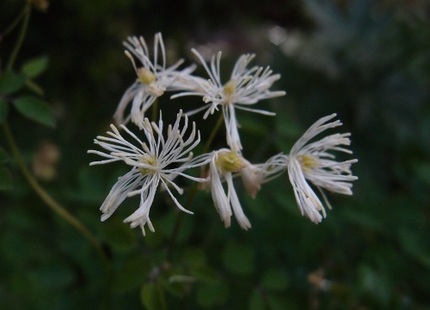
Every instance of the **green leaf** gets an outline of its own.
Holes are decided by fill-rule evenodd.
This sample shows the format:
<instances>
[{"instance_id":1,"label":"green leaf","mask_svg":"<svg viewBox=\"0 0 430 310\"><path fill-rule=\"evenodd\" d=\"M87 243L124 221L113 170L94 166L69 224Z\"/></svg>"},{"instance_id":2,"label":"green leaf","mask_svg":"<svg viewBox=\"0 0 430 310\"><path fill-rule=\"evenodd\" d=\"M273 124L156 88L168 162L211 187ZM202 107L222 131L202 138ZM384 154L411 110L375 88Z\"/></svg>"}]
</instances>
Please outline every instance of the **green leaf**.
<instances>
[{"instance_id":1,"label":"green leaf","mask_svg":"<svg viewBox=\"0 0 430 310\"><path fill-rule=\"evenodd\" d=\"M7 72L6 72L0 76L0 94L10 94L15 92L22 88L24 84L26 79L24 75L23 74L19 74L9 71Z\"/></svg>"},{"instance_id":2,"label":"green leaf","mask_svg":"<svg viewBox=\"0 0 430 310\"><path fill-rule=\"evenodd\" d=\"M248 309L251 310L264 310L268 308L265 305L264 299L260 293L256 291L254 291L250 296L248 300Z\"/></svg>"},{"instance_id":3,"label":"green leaf","mask_svg":"<svg viewBox=\"0 0 430 310\"><path fill-rule=\"evenodd\" d=\"M198 286L197 291L197 303L202 307L210 307L219 306L223 305L226 301L229 295L229 288L225 282L219 281L214 283L205 283Z\"/></svg>"},{"instance_id":4,"label":"green leaf","mask_svg":"<svg viewBox=\"0 0 430 310\"><path fill-rule=\"evenodd\" d=\"M249 275L254 271L255 267L255 251L251 246L234 242L230 242L226 247L223 253L223 260L225 265L227 269L234 273L242 275Z\"/></svg>"},{"instance_id":5,"label":"green leaf","mask_svg":"<svg viewBox=\"0 0 430 310\"><path fill-rule=\"evenodd\" d=\"M167 309L164 293L163 289L159 283L148 283L142 287L141 294L140 293L141 300L146 309L150 310L154 310Z\"/></svg>"},{"instance_id":6,"label":"green leaf","mask_svg":"<svg viewBox=\"0 0 430 310\"><path fill-rule=\"evenodd\" d=\"M272 269L268 269L264 274L262 278L261 283L262 287L268 290L283 290L287 288L288 284L288 280L285 274L285 273L280 270Z\"/></svg>"},{"instance_id":7,"label":"green leaf","mask_svg":"<svg viewBox=\"0 0 430 310\"><path fill-rule=\"evenodd\" d=\"M151 264L149 264L148 257L139 254L127 258L124 264L115 276L114 281L113 289L117 292L122 293L129 292L140 287L144 283L145 283L151 268Z\"/></svg>"},{"instance_id":8,"label":"green leaf","mask_svg":"<svg viewBox=\"0 0 430 310\"><path fill-rule=\"evenodd\" d=\"M44 101L35 97L31 96L24 96L15 100L14 104L16 108L20 113L28 118L33 120L41 124L51 127L55 127L55 120L51 109L49 105Z\"/></svg>"},{"instance_id":9,"label":"green leaf","mask_svg":"<svg viewBox=\"0 0 430 310\"><path fill-rule=\"evenodd\" d=\"M6 100L0 98L0 124L1 124L7 119L8 109L8 105L6 101Z\"/></svg>"},{"instance_id":10,"label":"green leaf","mask_svg":"<svg viewBox=\"0 0 430 310\"><path fill-rule=\"evenodd\" d=\"M22 67L22 71L27 77L34 78L40 75L47 68L48 62L48 57L44 56L42 56L32 59L25 63Z\"/></svg>"},{"instance_id":11,"label":"green leaf","mask_svg":"<svg viewBox=\"0 0 430 310\"><path fill-rule=\"evenodd\" d=\"M5 163L9 161L10 159L8 154L1 146L0 149L0 163Z\"/></svg>"},{"instance_id":12,"label":"green leaf","mask_svg":"<svg viewBox=\"0 0 430 310\"><path fill-rule=\"evenodd\" d=\"M12 188L12 178L10 172L4 167L0 167L0 190L8 190Z\"/></svg>"}]
</instances>

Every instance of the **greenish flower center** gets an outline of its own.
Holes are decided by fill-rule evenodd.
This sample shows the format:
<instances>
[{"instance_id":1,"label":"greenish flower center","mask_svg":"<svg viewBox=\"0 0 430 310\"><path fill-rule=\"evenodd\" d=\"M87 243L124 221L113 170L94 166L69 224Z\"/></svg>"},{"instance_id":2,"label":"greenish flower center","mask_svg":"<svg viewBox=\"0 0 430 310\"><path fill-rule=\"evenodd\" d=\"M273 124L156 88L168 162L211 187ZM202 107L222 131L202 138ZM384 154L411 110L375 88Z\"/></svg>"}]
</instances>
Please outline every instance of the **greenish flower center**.
<instances>
[{"instance_id":1,"label":"greenish flower center","mask_svg":"<svg viewBox=\"0 0 430 310\"><path fill-rule=\"evenodd\" d=\"M139 82L145 85L148 85L156 81L156 77L153 72L143 67L139 68L136 71L138 78Z\"/></svg>"},{"instance_id":2,"label":"greenish flower center","mask_svg":"<svg viewBox=\"0 0 430 310\"><path fill-rule=\"evenodd\" d=\"M139 171L144 175L152 173L154 173L156 169L155 170L156 163L156 159L154 156L145 153L145 154L141 156L140 161L140 162L154 167L153 169L151 168L139 168Z\"/></svg>"},{"instance_id":3,"label":"greenish flower center","mask_svg":"<svg viewBox=\"0 0 430 310\"><path fill-rule=\"evenodd\" d=\"M305 154L298 156L298 158L299 162L303 170L307 171L318 166L319 162L318 159L313 156Z\"/></svg>"},{"instance_id":4,"label":"greenish flower center","mask_svg":"<svg viewBox=\"0 0 430 310\"><path fill-rule=\"evenodd\" d=\"M216 164L217 169L222 171L229 172L237 172L244 168L246 165L246 163L240 155L233 151L228 151L220 154L219 154L217 159Z\"/></svg>"},{"instance_id":5,"label":"greenish flower center","mask_svg":"<svg viewBox=\"0 0 430 310\"><path fill-rule=\"evenodd\" d=\"M233 95L235 94L237 84L235 80L231 80L225 84L223 88L223 90L225 97L225 103L230 104L228 103L232 103L233 99Z\"/></svg>"}]
</instances>

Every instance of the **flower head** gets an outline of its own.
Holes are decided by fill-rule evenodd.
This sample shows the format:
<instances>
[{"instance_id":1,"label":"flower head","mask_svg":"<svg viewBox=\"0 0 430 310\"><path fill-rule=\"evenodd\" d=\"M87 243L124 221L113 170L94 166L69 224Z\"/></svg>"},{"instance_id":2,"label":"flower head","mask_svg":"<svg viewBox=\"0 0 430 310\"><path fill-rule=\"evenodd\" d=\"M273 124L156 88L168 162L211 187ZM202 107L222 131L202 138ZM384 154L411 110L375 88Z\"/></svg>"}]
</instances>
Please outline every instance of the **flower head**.
<instances>
[{"instance_id":1,"label":"flower head","mask_svg":"<svg viewBox=\"0 0 430 310\"><path fill-rule=\"evenodd\" d=\"M270 87L280 78L280 74L273 74L272 70L268 67L266 68L255 66L247 68L254 56L253 54L245 54L239 57L235 64L229 80L224 85L221 80L220 71L221 52L211 57L210 68L200 53L193 48L192 51L204 67L209 76L209 80L198 78L193 79L195 85L192 90L183 92L171 97L174 98L181 96L191 95L202 96L205 103L203 107L193 111L190 114L196 113L206 109L204 118L213 113L221 106L224 116L227 135L227 143L232 150L240 151L242 148L238 131L238 126L235 109L243 110L268 115L275 115L274 113L249 107L261 100L285 95L285 91L270 91Z\"/></svg>"},{"instance_id":2,"label":"flower head","mask_svg":"<svg viewBox=\"0 0 430 310\"><path fill-rule=\"evenodd\" d=\"M151 106L156 99L164 94L165 91L178 89L182 89L181 80L187 80L186 76L192 72L193 67L189 67L179 71L178 68L184 60L180 60L170 67L166 67L166 53L164 44L161 33L156 33L154 40L153 60L151 60L147 45L143 37L130 37L123 43L126 48L125 54L131 61L135 70L137 77L136 81L128 88L121 99L114 116L115 121L119 124L125 124L130 120L137 125L141 124L141 120L144 114ZM129 115L124 115L126 109L131 102L131 110ZM141 63L136 65L134 57ZM161 64L159 64L159 58L161 58Z\"/></svg>"},{"instance_id":3,"label":"flower head","mask_svg":"<svg viewBox=\"0 0 430 310\"><path fill-rule=\"evenodd\" d=\"M308 181L318 188L326 204L330 207L323 191L323 189L336 193L347 195L352 195L352 181L357 180L357 177L352 175L351 168L352 163L358 162L354 159L339 162L335 160L335 155L330 152L337 151L351 154L353 152L343 146L350 146L349 133L333 134L313 142L308 142L324 131L330 128L334 128L343 125L339 120L327 123L337 115L333 114L322 118L313 124L293 146L289 155L286 156L289 178L294 190L295 197L302 214L310 218L312 222L319 223L326 214L324 207L321 201L307 182Z\"/></svg>"},{"instance_id":4,"label":"flower head","mask_svg":"<svg viewBox=\"0 0 430 310\"><path fill-rule=\"evenodd\" d=\"M101 220L103 221L110 217L122 202L128 197L140 194L140 204L138 209L123 221L130 223L132 228L140 226L144 235L146 224L152 232L154 229L149 217L149 212L157 190L160 184L167 192L178 208L187 213L192 213L181 205L172 193L171 186L177 193L182 194L183 190L172 181L179 175L195 181L201 182L205 179L196 178L184 173L184 170L198 166L202 163L196 161L190 162L192 155L191 151L200 141L200 135L193 122L191 132L186 138L188 126L188 118L180 111L173 126L169 125L167 129L167 139L163 135L163 123L161 115L158 124L151 122L145 117L140 127L144 132L147 142L144 142L122 124L121 128L130 136L132 143L124 138L115 126L111 125L112 131L108 131L106 136L98 136L94 143L101 146L106 152L94 150L87 151L107 158L103 160L91 162L90 165L103 164L112 162L121 161L131 167L130 171L118 179L100 208L103 214ZM181 118L185 120L181 128Z\"/></svg>"},{"instance_id":5,"label":"flower head","mask_svg":"<svg viewBox=\"0 0 430 310\"><path fill-rule=\"evenodd\" d=\"M252 226L243 211L233 183L234 175L242 170L249 165L249 162L240 155L240 153L227 149L221 149L208 154L209 160L210 190L215 207L226 227L230 227L232 213L234 213L237 221L242 228L246 230ZM227 184L227 194L225 191L223 184L224 180Z\"/></svg>"}]
</instances>

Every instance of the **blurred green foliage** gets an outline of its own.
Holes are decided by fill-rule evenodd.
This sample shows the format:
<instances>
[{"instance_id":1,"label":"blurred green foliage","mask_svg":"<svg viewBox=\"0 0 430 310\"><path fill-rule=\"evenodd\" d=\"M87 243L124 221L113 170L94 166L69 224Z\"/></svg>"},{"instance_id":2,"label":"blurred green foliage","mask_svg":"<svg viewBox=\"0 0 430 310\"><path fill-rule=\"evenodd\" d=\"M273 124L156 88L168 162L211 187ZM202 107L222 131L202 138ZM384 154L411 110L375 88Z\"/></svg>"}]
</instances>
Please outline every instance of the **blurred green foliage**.
<instances>
[{"instance_id":1,"label":"blurred green foliage","mask_svg":"<svg viewBox=\"0 0 430 310\"><path fill-rule=\"evenodd\" d=\"M41 180L42 184L99 238L109 258L110 272L106 272L98 255L85 239L59 217L52 213L25 183L2 135L0 142L0 189L14 187L0 194L0 304L6 309L72 309L103 308L194 309L198 308L229 309L399 309L426 308L430 303L430 161L430 5L425 1L310 0L306 1L150 1L87 1L74 1L52 1L46 13L33 10L27 35L14 72L3 71L17 36L17 30L1 38L0 73L0 103L0 123L8 119L26 161L31 167L43 141L53 143L61 153L54 180ZM223 66L227 73L230 65L242 52L256 52L256 63L270 66L283 76L275 87L289 91L287 97L259 103L277 113L276 119L238 112L246 157L257 163L280 151L286 152L307 126L320 117L335 112L344 123L343 130L352 133L354 156L360 160L352 169L359 178L352 197L329 197L334 208L319 226L300 215L286 176L265 185L254 201L241 190L242 204L253 225L250 231L242 231L235 222L231 228L225 230L206 193L198 193L191 207L195 215L180 215L180 226L175 243L171 238L179 213L164 196L158 197L150 216L157 231L143 237L139 230L132 230L121 221L137 206L138 200L128 199L106 223L99 223L99 207L115 180L123 171L121 166L89 168L90 157L86 154L95 136L105 133L121 94L135 79L131 64L122 52L121 42L129 35L142 35L150 40L156 31L161 31L172 58L184 56L191 62L190 47L205 45L214 52L223 48ZM0 3L0 35L16 16L24 1L5 0ZM204 136L215 122L211 117L206 123L196 117ZM43 103L25 91L15 96L25 85L43 97ZM199 101L178 100L177 107L191 107ZM34 104L40 106L30 120L23 117ZM51 126L55 117L55 129L37 125L32 119ZM276 32L280 39L274 45L270 40ZM168 112L167 102L160 101L160 107ZM15 103L15 108L9 108L9 101Z\"/></svg>"}]
</instances>

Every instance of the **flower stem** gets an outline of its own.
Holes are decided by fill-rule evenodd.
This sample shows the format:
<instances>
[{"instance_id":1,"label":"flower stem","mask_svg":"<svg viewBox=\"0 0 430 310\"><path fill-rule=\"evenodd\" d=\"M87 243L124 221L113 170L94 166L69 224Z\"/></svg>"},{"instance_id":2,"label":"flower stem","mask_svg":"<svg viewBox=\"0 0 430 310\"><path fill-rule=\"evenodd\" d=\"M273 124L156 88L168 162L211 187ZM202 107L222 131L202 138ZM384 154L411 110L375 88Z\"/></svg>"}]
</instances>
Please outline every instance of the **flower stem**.
<instances>
[{"instance_id":1,"label":"flower stem","mask_svg":"<svg viewBox=\"0 0 430 310\"><path fill-rule=\"evenodd\" d=\"M224 118L222 112L220 116L217 121L217 122L214 127L203 148L203 153L204 153L208 152L209 148L213 141L220 127L223 122Z\"/></svg>"},{"instance_id":2,"label":"flower stem","mask_svg":"<svg viewBox=\"0 0 430 310\"><path fill-rule=\"evenodd\" d=\"M25 5L23 8L12 22L3 32L1 35L0 39L2 40L5 37L11 32L14 30L14 29L19 23L21 19L24 15L26 11L27 7Z\"/></svg>"},{"instance_id":3,"label":"flower stem","mask_svg":"<svg viewBox=\"0 0 430 310\"><path fill-rule=\"evenodd\" d=\"M169 243L166 254L166 259L170 261L176 242L176 238L178 234L182 221L183 216L183 212L178 212L175 223L172 233L170 237ZM210 135L205 144L203 148L203 153L208 152L209 148L213 141L224 119L222 114L221 114ZM196 193L197 193L198 187L194 184L191 189L186 203L184 208L189 209L193 201Z\"/></svg>"},{"instance_id":4,"label":"flower stem","mask_svg":"<svg viewBox=\"0 0 430 310\"><path fill-rule=\"evenodd\" d=\"M3 125L4 132L8 143L12 153L13 154L20 169L28 183L35 192L46 204L49 208L80 232L93 246L107 267L108 265L108 259L106 255L95 236L89 231L87 227L51 197L43 188L33 176L27 167L16 144L11 131L6 121Z\"/></svg>"},{"instance_id":5,"label":"flower stem","mask_svg":"<svg viewBox=\"0 0 430 310\"><path fill-rule=\"evenodd\" d=\"M31 4L28 0L21 14L19 15L23 14L23 16L18 16L17 20L23 19L20 32L16 43L13 49L9 59L6 66L6 71L10 71L11 70L13 66L19 51L20 50L26 34L30 17L31 9Z\"/></svg>"}]
</instances>

